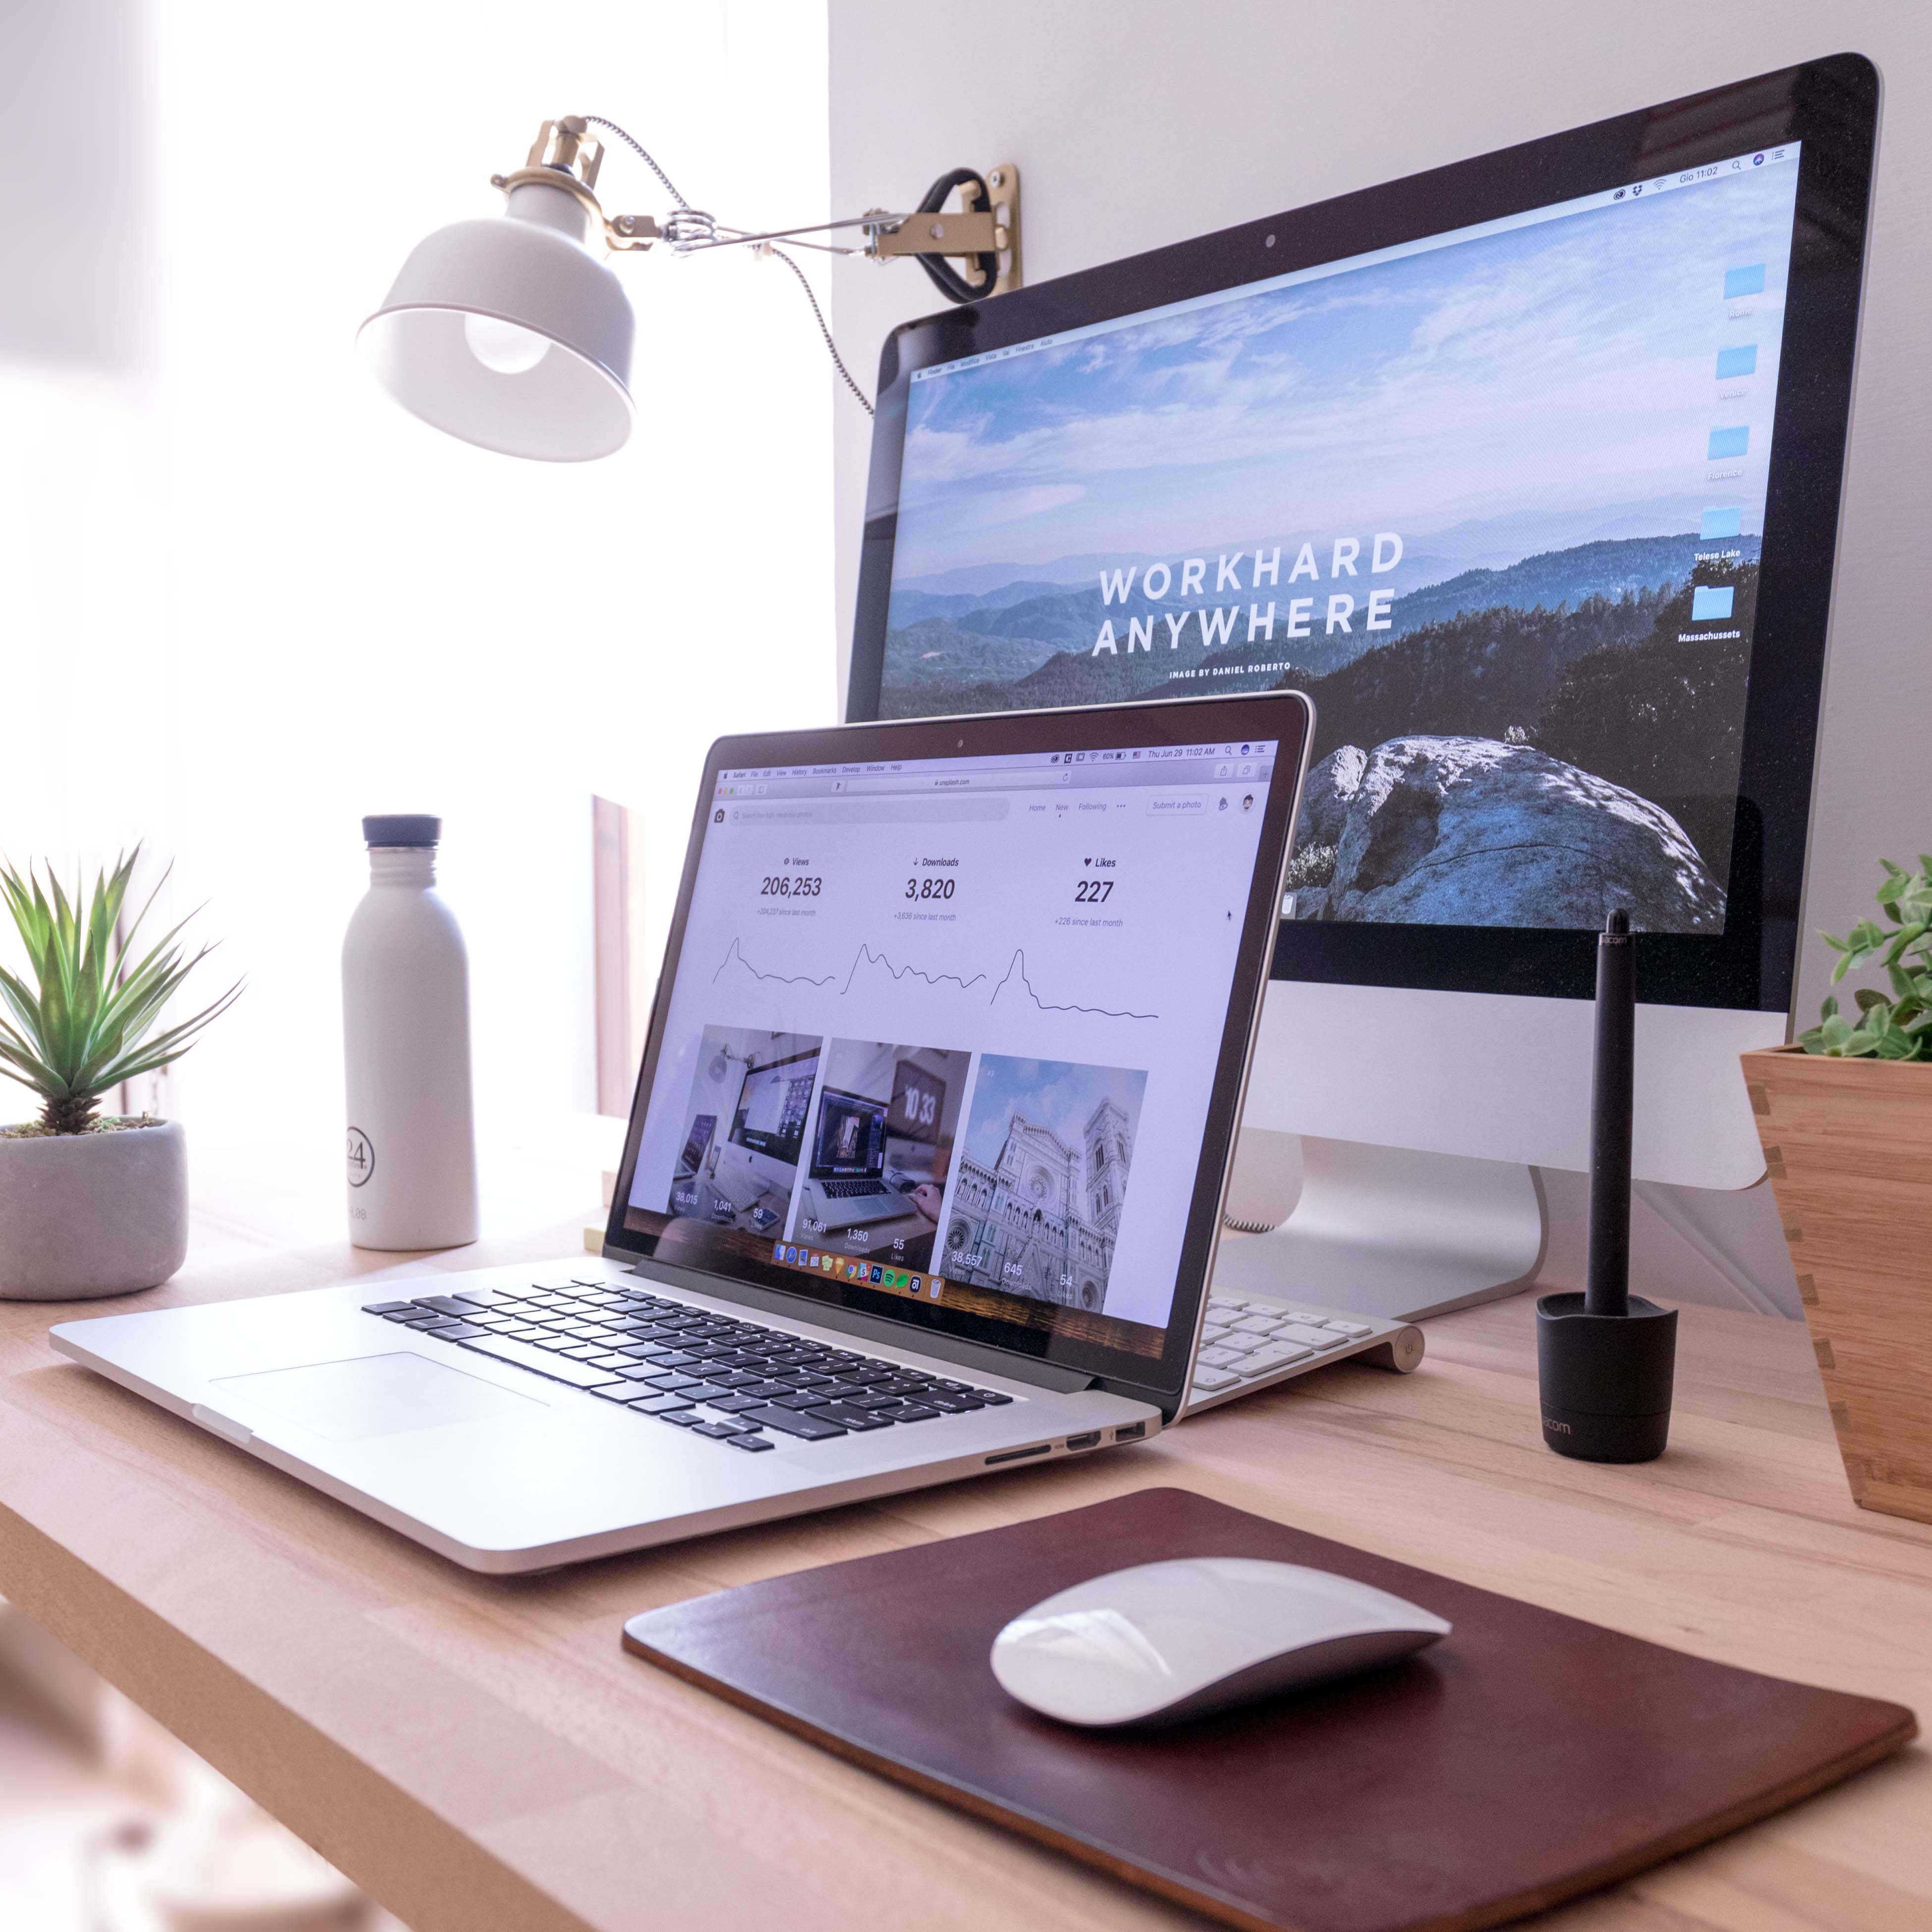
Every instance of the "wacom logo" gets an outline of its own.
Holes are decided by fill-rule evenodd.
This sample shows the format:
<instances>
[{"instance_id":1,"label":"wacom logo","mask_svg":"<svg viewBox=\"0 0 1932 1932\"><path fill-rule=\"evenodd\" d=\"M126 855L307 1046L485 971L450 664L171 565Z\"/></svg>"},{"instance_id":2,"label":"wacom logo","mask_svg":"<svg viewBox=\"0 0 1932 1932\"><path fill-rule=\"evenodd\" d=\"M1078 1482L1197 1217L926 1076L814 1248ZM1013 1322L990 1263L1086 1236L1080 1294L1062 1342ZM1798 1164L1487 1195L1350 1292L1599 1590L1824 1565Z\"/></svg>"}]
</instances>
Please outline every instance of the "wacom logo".
<instances>
[{"instance_id":1,"label":"wacom logo","mask_svg":"<svg viewBox=\"0 0 1932 1932\"><path fill-rule=\"evenodd\" d=\"M1542 1419L1542 1426L1546 1432L1570 1434L1574 1432L1570 1424L1545 1415Z\"/></svg>"}]
</instances>

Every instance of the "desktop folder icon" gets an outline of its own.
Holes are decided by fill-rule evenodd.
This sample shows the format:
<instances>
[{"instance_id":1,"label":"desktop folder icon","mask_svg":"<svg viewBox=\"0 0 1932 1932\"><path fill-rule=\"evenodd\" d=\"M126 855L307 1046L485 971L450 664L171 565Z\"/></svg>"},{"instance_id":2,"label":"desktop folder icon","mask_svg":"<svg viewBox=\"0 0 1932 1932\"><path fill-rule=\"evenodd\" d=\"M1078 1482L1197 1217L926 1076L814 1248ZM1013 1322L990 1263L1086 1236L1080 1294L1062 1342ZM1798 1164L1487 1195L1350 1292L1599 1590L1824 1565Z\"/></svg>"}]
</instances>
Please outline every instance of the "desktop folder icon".
<instances>
[{"instance_id":1,"label":"desktop folder icon","mask_svg":"<svg viewBox=\"0 0 1932 1932\"><path fill-rule=\"evenodd\" d=\"M1734 587L1703 586L1694 587L1691 617L1693 622L1727 620L1733 614Z\"/></svg>"},{"instance_id":2,"label":"desktop folder icon","mask_svg":"<svg viewBox=\"0 0 1932 1932\"><path fill-rule=\"evenodd\" d=\"M1730 300L1763 292L1766 284L1766 268L1762 263L1736 267L1726 272L1724 281L1724 299Z\"/></svg>"},{"instance_id":3,"label":"desktop folder icon","mask_svg":"<svg viewBox=\"0 0 1932 1932\"><path fill-rule=\"evenodd\" d=\"M1749 426L1714 428L1708 435L1708 460L1744 457L1748 451Z\"/></svg>"},{"instance_id":4,"label":"desktop folder icon","mask_svg":"<svg viewBox=\"0 0 1932 1932\"><path fill-rule=\"evenodd\" d=\"M1714 540L1738 538L1741 534L1742 511L1739 506L1706 508L1701 514L1699 535L1702 540Z\"/></svg>"},{"instance_id":5,"label":"desktop folder icon","mask_svg":"<svg viewBox=\"0 0 1932 1932\"><path fill-rule=\"evenodd\" d=\"M1755 344L1720 349L1717 354L1716 380L1723 380L1750 376L1756 373L1758 350Z\"/></svg>"}]
</instances>

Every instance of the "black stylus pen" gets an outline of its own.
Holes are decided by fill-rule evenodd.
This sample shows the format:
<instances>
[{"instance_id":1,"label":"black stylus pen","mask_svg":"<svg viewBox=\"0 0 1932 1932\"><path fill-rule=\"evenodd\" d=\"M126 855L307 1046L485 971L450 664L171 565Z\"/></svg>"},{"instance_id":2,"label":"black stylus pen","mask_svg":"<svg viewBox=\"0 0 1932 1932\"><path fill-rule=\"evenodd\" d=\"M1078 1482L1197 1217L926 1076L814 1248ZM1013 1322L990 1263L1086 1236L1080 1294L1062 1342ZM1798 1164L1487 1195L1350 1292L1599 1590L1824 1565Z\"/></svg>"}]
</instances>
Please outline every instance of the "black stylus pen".
<instances>
[{"instance_id":1,"label":"black stylus pen","mask_svg":"<svg viewBox=\"0 0 1932 1932\"><path fill-rule=\"evenodd\" d=\"M1630 1210L1635 1019L1634 944L1625 910L1611 912L1598 946L1589 1238L1585 1312L1592 1316L1623 1316L1628 1313Z\"/></svg>"}]
</instances>

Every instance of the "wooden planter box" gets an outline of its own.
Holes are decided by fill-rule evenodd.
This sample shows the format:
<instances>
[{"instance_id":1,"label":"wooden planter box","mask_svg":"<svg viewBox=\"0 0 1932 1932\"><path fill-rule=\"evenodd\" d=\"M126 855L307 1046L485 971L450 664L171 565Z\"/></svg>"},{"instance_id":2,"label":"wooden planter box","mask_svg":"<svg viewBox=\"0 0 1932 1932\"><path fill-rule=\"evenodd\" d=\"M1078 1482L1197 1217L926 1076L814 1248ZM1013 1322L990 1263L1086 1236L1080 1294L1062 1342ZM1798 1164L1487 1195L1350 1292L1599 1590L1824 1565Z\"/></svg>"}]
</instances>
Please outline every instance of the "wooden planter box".
<instances>
[{"instance_id":1,"label":"wooden planter box","mask_svg":"<svg viewBox=\"0 0 1932 1932\"><path fill-rule=\"evenodd\" d=\"M1741 1057L1747 1084L1852 1497L1862 1508L1932 1522L1932 1064L1825 1058L1789 1047L1750 1052Z\"/></svg>"}]
</instances>

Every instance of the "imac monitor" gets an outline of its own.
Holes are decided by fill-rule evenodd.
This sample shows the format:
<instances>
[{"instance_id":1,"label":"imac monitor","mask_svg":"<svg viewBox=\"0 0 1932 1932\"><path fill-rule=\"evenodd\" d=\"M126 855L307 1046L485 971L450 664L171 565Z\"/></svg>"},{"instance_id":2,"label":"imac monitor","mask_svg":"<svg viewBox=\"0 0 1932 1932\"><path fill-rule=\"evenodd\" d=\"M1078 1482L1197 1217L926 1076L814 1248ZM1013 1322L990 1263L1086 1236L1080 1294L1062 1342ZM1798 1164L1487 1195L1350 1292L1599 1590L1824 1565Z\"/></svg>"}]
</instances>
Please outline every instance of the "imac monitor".
<instances>
[{"instance_id":1,"label":"imac monitor","mask_svg":"<svg viewBox=\"0 0 1932 1932\"><path fill-rule=\"evenodd\" d=\"M1762 1170L1736 1054L1786 1037L1879 96L1871 64L1847 54L1768 74L1035 286L899 328L883 352L848 700L852 718L979 712L1290 687L1313 700L1315 738L1246 1120L1326 1140L1584 1168L1594 934L1620 907L1640 934L1637 1174L1710 1186L1748 1186Z\"/></svg>"},{"instance_id":2,"label":"imac monitor","mask_svg":"<svg viewBox=\"0 0 1932 1932\"><path fill-rule=\"evenodd\" d=\"M767 1065L748 1068L744 1077L730 1138L737 1145L793 1168L799 1160L818 1058L816 1052L795 1055Z\"/></svg>"}]
</instances>

